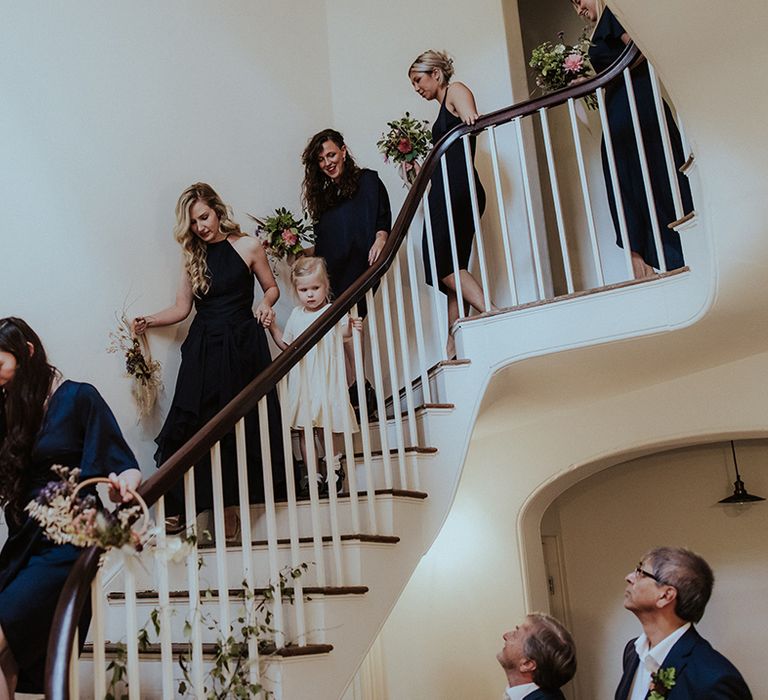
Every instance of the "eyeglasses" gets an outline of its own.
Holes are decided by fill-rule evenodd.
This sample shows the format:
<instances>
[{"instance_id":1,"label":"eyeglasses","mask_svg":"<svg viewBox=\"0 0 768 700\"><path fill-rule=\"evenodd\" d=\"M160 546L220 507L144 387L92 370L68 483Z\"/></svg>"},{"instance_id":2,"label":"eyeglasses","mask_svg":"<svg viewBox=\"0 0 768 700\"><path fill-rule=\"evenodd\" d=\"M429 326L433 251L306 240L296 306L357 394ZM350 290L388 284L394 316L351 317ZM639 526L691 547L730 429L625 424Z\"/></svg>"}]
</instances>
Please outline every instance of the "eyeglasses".
<instances>
[{"instance_id":1,"label":"eyeglasses","mask_svg":"<svg viewBox=\"0 0 768 700\"><path fill-rule=\"evenodd\" d=\"M635 569L635 573L636 577L646 577L651 579L660 584L663 584L659 577L643 568L643 562L639 562Z\"/></svg>"}]
</instances>

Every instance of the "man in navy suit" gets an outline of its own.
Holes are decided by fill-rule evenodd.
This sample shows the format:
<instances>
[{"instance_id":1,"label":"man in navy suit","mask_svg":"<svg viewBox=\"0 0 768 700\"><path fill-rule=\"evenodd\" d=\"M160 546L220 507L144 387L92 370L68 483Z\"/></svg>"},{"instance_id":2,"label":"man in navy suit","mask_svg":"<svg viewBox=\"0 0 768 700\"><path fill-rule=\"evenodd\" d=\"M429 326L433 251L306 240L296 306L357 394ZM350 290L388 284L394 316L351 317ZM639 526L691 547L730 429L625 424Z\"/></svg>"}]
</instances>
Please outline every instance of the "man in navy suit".
<instances>
[{"instance_id":1,"label":"man in navy suit","mask_svg":"<svg viewBox=\"0 0 768 700\"><path fill-rule=\"evenodd\" d=\"M705 560L691 551L680 548L662 547L651 550L626 578L624 607L636 615L644 631L638 638L629 642L624 650L622 678L615 695L615 700L640 700L665 698L669 700L752 700L752 695L738 670L698 634L693 624L701 619L713 588L714 577L711 569Z\"/></svg>"},{"instance_id":2,"label":"man in navy suit","mask_svg":"<svg viewBox=\"0 0 768 700\"><path fill-rule=\"evenodd\" d=\"M503 700L564 700L560 687L571 680L576 670L575 647L571 635L556 619L541 613L534 613L527 616L522 624L503 635L504 647L497 655L497 659L507 675L508 687Z\"/></svg>"}]
</instances>

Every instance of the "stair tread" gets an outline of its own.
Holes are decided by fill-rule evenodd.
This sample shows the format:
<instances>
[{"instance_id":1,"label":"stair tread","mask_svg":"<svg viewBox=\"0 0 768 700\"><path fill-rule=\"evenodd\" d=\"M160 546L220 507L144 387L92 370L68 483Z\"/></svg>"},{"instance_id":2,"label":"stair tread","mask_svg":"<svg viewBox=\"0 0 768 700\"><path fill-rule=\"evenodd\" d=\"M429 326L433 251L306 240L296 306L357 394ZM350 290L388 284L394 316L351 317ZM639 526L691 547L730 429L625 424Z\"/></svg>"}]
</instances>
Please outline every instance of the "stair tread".
<instances>
[{"instance_id":1,"label":"stair tread","mask_svg":"<svg viewBox=\"0 0 768 700\"><path fill-rule=\"evenodd\" d=\"M269 656L292 657L330 653L334 649L332 644L310 644L302 646L291 645L278 648L271 644L260 646L259 651L261 656ZM184 643L171 643L173 656L191 652L191 643ZM144 650L140 652L140 656L160 656L160 644L149 644ZM203 656L214 656L216 649L216 643L202 643ZM122 645L106 642L104 648L106 654L115 654L120 650ZM86 643L83 648L82 656L93 655L93 643Z\"/></svg>"},{"instance_id":2,"label":"stair tread","mask_svg":"<svg viewBox=\"0 0 768 700\"><path fill-rule=\"evenodd\" d=\"M400 541L400 537L387 535L373 535L362 533L344 534L340 536L340 541L359 541L363 543L373 543L396 544ZM206 542L198 545L198 550L207 550L215 548L215 543L211 542ZM251 546L268 546L268 540L252 540ZM299 544L313 543L313 537L299 537ZM280 538L276 541L278 545L286 545L290 544L290 538ZM240 540L227 540L227 546L241 546ZM323 542L332 542L332 536L326 535L321 538Z\"/></svg>"},{"instance_id":3,"label":"stair tread","mask_svg":"<svg viewBox=\"0 0 768 700\"><path fill-rule=\"evenodd\" d=\"M302 588L302 592L306 595L323 595L330 596L353 595L362 595L370 591L367 586L307 586ZM157 600L159 591L154 590L145 590L136 592L136 600ZM174 599L188 599L188 591L184 590L169 591L169 598ZM242 588L228 589L228 597L241 599L245 596ZM107 595L109 600L124 600L125 596L124 592L114 592ZM212 589L203 592L203 597L218 598L218 589ZM265 587L253 589L256 595L263 595L268 591ZM290 586L283 589L293 595L294 587Z\"/></svg>"},{"instance_id":4,"label":"stair tread","mask_svg":"<svg viewBox=\"0 0 768 700\"><path fill-rule=\"evenodd\" d=\"M433 454L438 452L438 448L434 447L406 446L403 452L413 454L413 453L420 454ZM383 456L383 450L371 450L371 457ZM399 450L396 448L392 448L388 451L390 455L397 455ZM365 457L363 452L356 452L354 455L356 459Z\"/></svg>"}]
</instances>

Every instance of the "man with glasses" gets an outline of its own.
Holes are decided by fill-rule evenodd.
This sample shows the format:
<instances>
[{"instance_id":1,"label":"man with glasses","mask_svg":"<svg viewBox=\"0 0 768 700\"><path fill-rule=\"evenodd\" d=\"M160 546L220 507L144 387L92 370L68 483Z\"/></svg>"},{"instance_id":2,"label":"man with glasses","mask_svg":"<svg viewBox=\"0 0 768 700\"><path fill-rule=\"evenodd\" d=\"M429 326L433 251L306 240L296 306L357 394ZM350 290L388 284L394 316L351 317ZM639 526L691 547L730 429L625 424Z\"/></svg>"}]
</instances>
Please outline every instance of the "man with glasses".
<instances>
[{"instance_id":1,"label":"man with glasses","mask_svg":"<svg viewBox=\"0 0 768 700\"><path fill-rule=\"evenodd\" d=\"M576 670L575 646L571 635L556 619L541 613L532 613L527 616L524 622L503 635L504 647L497 655L497 659L506 673L508 685L503 700L564 700L564 696L560 690L561 686L570 681Z\"/></svg>"},{"instance_id":2,"label":"man with glasses","mask_svg":"<svg viewBox=\"0 0 768 700\"><path fill-rule=\"evenodd\" d=\"M662 547L651 550L626 577L627 584L624 596L624 607L635 614L643 627L643 634L626 645L623 660L623 676L615 695L615 700L640 700L666 698L673 700L750 700L752 696L744 680L736 668L699 635L693 625L701 619L713 588L714 576L706 561L691 551L680 548Z\"/></svg>"}]
</instances>

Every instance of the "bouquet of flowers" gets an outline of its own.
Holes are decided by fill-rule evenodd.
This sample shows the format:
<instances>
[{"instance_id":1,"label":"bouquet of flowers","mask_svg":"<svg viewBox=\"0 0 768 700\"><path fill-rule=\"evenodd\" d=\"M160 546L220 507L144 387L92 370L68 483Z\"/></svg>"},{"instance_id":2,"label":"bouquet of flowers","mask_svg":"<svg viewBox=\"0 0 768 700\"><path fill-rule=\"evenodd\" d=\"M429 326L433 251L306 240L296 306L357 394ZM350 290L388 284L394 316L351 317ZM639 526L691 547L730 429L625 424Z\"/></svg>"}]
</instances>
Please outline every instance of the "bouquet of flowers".
<instances>
[{"instance_id":1,"label":"bouquet of flowers","mask_svg":"<svg viewBox=\"0 0 768 700\"><path fill-rule=\"evenodd\" d=\"M558 32L558 43L546 41L535 48L532 52L529 64L536 72L536 85L546 94L566 87L573 81L579 78L587 78L593 76L595 72L588 58L588 51L591 44L586 30L574 45L565 45L564 40L564 32ZM583 98L590 109L595 109L597 105L595 94L591 94Z\"/></svg>"},{"instance_id":2,"label":"bouquet of flowers","mask_svg":"<svg viewBox=\"0 0 768 700\"><path fill-rule=\"evenodd\" d=\"M388 122L389 132L383 132L380 139L377 143L378 150L384 155L385 162L393 161L399 168L400 174L408 187L413 184L418 173L418 166L431 148L431 133L426 120L413 119L407 111L404 117L398 120Z\"/></svg>"},{"instance_id":3,"label":"bouquet of flowers","mask_svg":"<svg viewBox=\"0 0 768 700\"><path fill-rule=\"evenodd\" d=\"M138 419L140 420L151 414L156 403L158 394L162 388L161 365L158 361L152 359L147 340L145 336L141 336L141 340L133 335L130 324L124 311L119 315L115 314L118 322L116 330L109 333L110 343L106 351L110 353L122 353L125 359L125 372L127 376L133 379L132 394L137 406Z\"/></svg>"},{"instance_id":4,"label":"bouquet of flowers","mask_svg":"<svg viewBox=\"0 0 768 700\"><path fill-rule=\"evenodd\" d=\"M297 219L291 211L283 207L275 210L273 215L261 219L249 214L250 218L257 223L256 235L261 241L272 263L273 273L278 274L274 266L277 261L297 255L306 247L313 243L315 237L312 228L303 218Z\"/></svg>"},{"instance_id":5,"label":"bouquet of flowers","mask_svg":"<svg viewBox=\"0 0 768 700\"><path fill-rule=\"evenodd\" d=\"M97 546L102 549L120 548L127 547L135 551L141 551L149 523L147 505L135 494L138 503L129 507L107 511L94 494L78 495L82 487L98 482L108 482L105 478L89 479L79 483L80 470L54 465L51 470L61 479L49 482L24 509L40 524L49 539L58 544L73 544L79 547ZM143 529L137 532L132 529L132 525L142 514L145 518Z\"/></svg>"}]
</instances>

